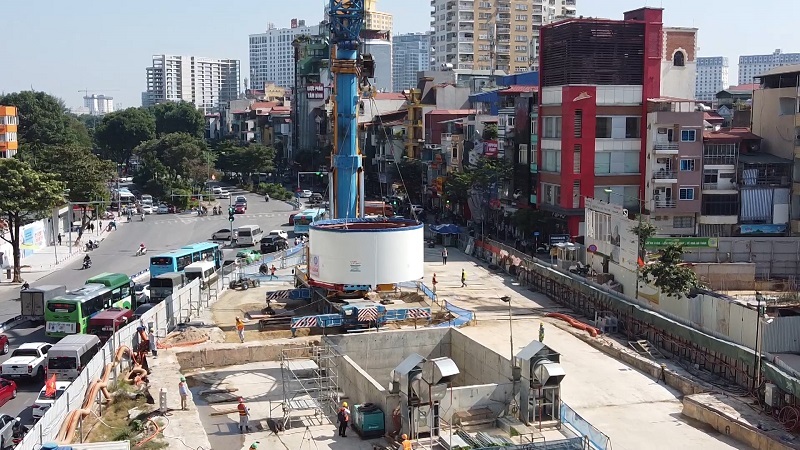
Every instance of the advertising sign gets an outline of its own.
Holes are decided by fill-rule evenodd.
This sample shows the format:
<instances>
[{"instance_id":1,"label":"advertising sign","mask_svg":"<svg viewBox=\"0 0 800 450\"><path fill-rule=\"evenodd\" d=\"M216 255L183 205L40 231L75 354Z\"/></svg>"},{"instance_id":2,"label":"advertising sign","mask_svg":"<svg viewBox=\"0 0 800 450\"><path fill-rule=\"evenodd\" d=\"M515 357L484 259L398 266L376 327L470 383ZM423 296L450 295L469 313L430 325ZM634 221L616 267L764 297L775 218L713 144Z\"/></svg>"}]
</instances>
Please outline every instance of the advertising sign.
<instances>
[{"instance_id":1,"label":"advertising sign","mask_svg":"<svg viewBox=\"0 0 800 450\"><path fill-rule=\"evenodd\" d=\"M309 84L306 88L307 99L315 99L324 100L324 96L325 92L324 85L320 83L312 83L314 84Z\"/></svg>"},{"instance_id":2,"label":"advertising sign","mask_svg":"<svg viewBox=\"0 0 800 450\"><path fill-rule=\"evenodd\" d=\"M568 234L554 234L550 235L549 240L551 246L560 243L565 243L570 241L570 235Z\"/></svg>"},{"instance_id":3,"label":"advertising sign","mask_svg":"<svg viewBox=\"0 0 800 450\"><path fill-rule=\"evenodd\" d=\"M611 260L632 271L636 271L638 256L638 238L632 230L638 223L627 218L627 212L622 206L605 202L591 198L585 198L585 225L586 229L585 244L595 249L591 253L598 253L610 257Z\"/></svg>"},{"instance_id":4,"label":"advertising sign","mask_svg":"<svg viewBox=\"0 0 800 450\"><path fill-rule=\"evenodd\" d=\"M312 255L310 259L310 265L309 270L311 278L312 277L318 277L319 275L319 256L317 255Z\"/></svg>"},{"instance_id":5,"label":"advertising sign","mask_svg":"<svg viewBox=\"0 0 800 450\"><path fill-rule=\"evenodd\" d=\"M646 247L657 248L662 248L671 245L680 245L686 248L718 248L718 238L702 237L670 238L665 237L663 238L657 237L647 239L646 244L645 242Z\"/></svg>"},{"instance_id":6,"label":"advertising sign","mask_svg":"<svg viewBox=\"0 0 800 450\"><path fill-rule=\"evenodd\" d=\"M498 142L495 140L490 140L488 141L484 141L484 156L487 157L496 158L499 152L498 147Z\"/></svg>"}]
</instances>

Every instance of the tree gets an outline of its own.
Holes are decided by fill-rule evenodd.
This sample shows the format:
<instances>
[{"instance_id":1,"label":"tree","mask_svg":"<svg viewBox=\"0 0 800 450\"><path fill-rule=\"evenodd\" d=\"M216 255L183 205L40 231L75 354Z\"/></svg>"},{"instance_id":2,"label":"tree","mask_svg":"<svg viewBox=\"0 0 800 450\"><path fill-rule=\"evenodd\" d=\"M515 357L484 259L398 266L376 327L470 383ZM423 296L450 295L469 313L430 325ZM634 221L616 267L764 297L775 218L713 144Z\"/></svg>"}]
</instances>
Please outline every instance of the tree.
<instances>
[{"instance_id":1,"label":"tree","mask_svg":"<svg viewBox=\"0 0 800 450\"><path fill-rule=\"evenodd\" d=\"M694 271L683 262L683 251L681 245L669 245L661 250L660 255L657 260L645 265L640 272L640 278L656 287L662 292L670 296L679 297L686 294L699 286L697 276Z\"/></svg>"},{"instance_id":2,"label":"tree","mask_svg":"<svg viewBox=\"0 0 800 450\"><path fill-rule=\"evenodd\" d=\"M134 149L134 154L139 156L142 166L134 181L144 186L147 191L150 180L161 180L160 185L164 188L175 185L177 180L185 187L189 187L193 183L204 183L207 178L213 159L204 141L186 133L171 133L142 143ZM155 196L157 193L148 192Z\"/></svg>"},{"instance_id":3,"label":"tree","mask_svg":"<svg viewBox=\"0 0 800 450\"><path fill-rule=\"evenodd\" d=\"M642 221L630 229L638 238L638 257L644 262L646 258L646 241L652 237L657 233L657 227L651 223L646 221Z\"/></svg>"},{"instance_id":4,"label":"tree","mask_svg":"<svg viewBox=\"0 0 800 450\"><path fill-rule=\"evenodd\" d=\"M21 241L20 230L23 225L43 215L51 208L64 201L62 197L64 186L53 175L37 171L24 162L14 159L0 159L0 193L0 211L5 219L7 228L0 238L11 244L13 253L13 282L21 283L21 256L20 249Z\"/></svg>"},{"instance_id":5,"label":"tree","mask_svg":"<svg viewBox=\"0 0 800 450\"><path fill-rule=\"evenodd\" d=\"M483 132L482 136L483 140L495 140L499 137L499 133L497 124L491 123L485 126Z\"/></svg>"},{"instance_id":6,"label":"tree","mask_svg":"<svg viewBox=\"0 0 800 450\"><path fill-rule=\"evenodd\" d=\"M275 170L275 158L276 152L274 148L261 145L256 143L240 144L230 141L224 141L217 146L214 153L218 155L217 164L217 168L222 171L239 173L245 175L253 173L263 173Z\"/></svg>"},{"instance_id":7,"label":"tree","mask_svg":"<svg viewBox=\"0 0 800 450\"><path fill-rule=\"evenodd\" d=\"M183 101L181 102L169 102L157 104L150 109L155 118L155 131L158 136L173 133L185 133L198 138L203 138L205 130L205 120L203 115L193 104Z\"/></svg>"},{"instance_id":8,"label":"tree","mask_svg":"<svg viewBox=\"0 0 800 450\"><path fill-rule=\"evenodd\" d=\"M469 169L473 176L473 183L475 187L482 188L487 188L503 180L508 180L512 178L513 168L512 164L506 159L480 157L475 166Z\"/></svg>"},{"instance_id":9,"label":"tree","mask_svg":"<svg viewBox=\"0 0 800 450\"><path fill-rule=\"evenodd\" d=\"M415 159L405 159L395 164L391 168L392 177L397 181L401 181L401 189L405 191L409 199L419 199L422 204L422 189L424 164L420 161Z\"/></svg>"},{"instance_id":10,"label":"tree","mask_svg":"<svg viewBox=\"0 0 800 450\"><path fill-rule=\"evenodd\" d=\"M145 141L155 138L156 123L155 118L152 114L141 108L128 108L104 116L95 132L94 141L102 156L117 163L127 163L135 147Z\"/></svg>"},{"instance_id":11,"label":"tree","mask_svg":"<svg viewBox=\"0 0 800 450\"><path fill-rule=\"evenodd\" d=\"M468 200L469 194L469 190L472 186L474 182L474 178L470 172L455 172L448 175L443 184L443 196L446 201L455 204L465 204Z\"/></svg>"},{"instance_id":12,"label":"tree","mask_svg":"<svg viewBox=\"0 0 800 450\"><path fill-rule=\"evenodd\" d=\"M529 237L534 231L540 230L545 220L545 216L544 211L527 208L517 210L512 217L512 222L515 227L522 232L523 236Z\"/></svg>"}]
</instances>

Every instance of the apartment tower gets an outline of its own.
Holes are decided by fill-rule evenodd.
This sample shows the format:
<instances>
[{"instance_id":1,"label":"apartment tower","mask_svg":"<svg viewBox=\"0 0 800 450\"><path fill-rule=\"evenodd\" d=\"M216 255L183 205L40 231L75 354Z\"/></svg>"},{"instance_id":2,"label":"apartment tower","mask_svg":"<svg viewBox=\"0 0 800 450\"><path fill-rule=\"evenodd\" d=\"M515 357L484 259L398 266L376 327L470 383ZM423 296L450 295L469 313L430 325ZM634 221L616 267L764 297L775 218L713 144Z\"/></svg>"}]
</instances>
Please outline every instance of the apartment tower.
<instances>
[{"instance_id":1,"label":"apartment tower","mask_svg":"<svg viewBox=\"0 0 800 450\"><path fill-rule=\"evenodd\" d=\"M754 83L754 78L759 76L777 67L788 65L800 64L800 53L782 53L781 49L776 49L773 54L759 55L743 55L739 57L738 74L738 85L742 85Z\"/></svg>"},{"instance_id":2,"label":"apartment tower","mask_svg":"<svg viewBox=\"0 0 800 450\"><path fill-rule=\"evenodd\" d=\"M321 31L320 25L306 26L305 20L292 19L290 28L277 28L271 22L264 33L254 34L249 35L249 54L250 68L249 89L264 89L265 85L271 82L283 88L293 88L295 83L295 73L294 48L292 44L297 37L302 35L309 36L318 36Z\"/></svg>"},{"instance_id":3,"label":"apartment tower","mask_svg":"<svg viewBox=\"0 0 800 450\"><path fill-rule=\"evenodd\" d=\"M713 102L716 98L716 94L729 87L729 74L728 57L716 56L714 57L697 57L697 75L695 89L695 99L704 102Z\"/></svg>"},{"instance_id":4,"label":"apartment tower","mask_svg":"<svg viewBox=\"0 0 800 450\"><path fill-rule=\"evenodd\" d=\"M576 0L453 0L431 0L431 18L433 55L431 70L437 70L450 65L455 69L488 70L501 70L507 73L515 73L529 71L538 65L540 28L559 19L576 17Z\"/></svg>"},{"instance_id":5,"label":"apartment tower","mask_svg":"<svg viewBox=\"0 0 800 450\"><path fill-rule=\"evenodd\" d=\"M18 148L18 140L17 133L19 120L17 108L13 106L4 106L0 105L0 158L10 158L16 155Z\"/></svg>"},{"instance_id":6,"label":"apartment tower","mask_svg":"<svg viewBox=\"0 0 800 450\"><path fill-rule=\"evenodd\" d=\"M183 56L162 54L152 56L152 66L146 69L147 79L147 88L142 97L143 107L171 101L185 101L193 104L205 113L215 112L220 106L238 98L239 89L240 65L239 60L218 59L190 56Z\"/></svg>"}]
</instances>

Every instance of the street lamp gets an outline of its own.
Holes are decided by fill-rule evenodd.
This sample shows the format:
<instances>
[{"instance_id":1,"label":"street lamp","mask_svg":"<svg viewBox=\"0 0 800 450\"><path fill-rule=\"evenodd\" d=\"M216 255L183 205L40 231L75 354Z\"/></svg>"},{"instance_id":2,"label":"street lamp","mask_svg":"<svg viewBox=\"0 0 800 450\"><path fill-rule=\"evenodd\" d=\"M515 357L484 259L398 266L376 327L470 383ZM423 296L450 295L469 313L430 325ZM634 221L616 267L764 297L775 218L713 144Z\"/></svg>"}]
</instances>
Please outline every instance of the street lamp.
<instances>
[{"instance_id":1,"label":"street lamp","mask_svg":"<svg viewBox=\"0 0 800 450\"><path fill-rule=\"evenodd\" d=\"M637 214L639 231L637 234L637 250L636 273L636 282L635 297L638 301L639 291L639 285L640 267L638 259L640 258L644 261L644 255L640 254L640 251L643 247L643 243L640 235L643 223L642 218L644 207L644 201L638 197L627 196L623 194L617 194L625 198L635 199L639 205L639 210ZM613 193L612 188L604 188L604 192L609 194ZM610 202L610 196L609 198L609 204Z\"/></svg>"},{"instance_id":2,"label":"street lamp","mask_svg":"<svg viewBox=\"0 0 800 450\"><path fill-rule=\"evenodd\" d=\"M754 390L760 386L760 378L761 356L762 346L760 336L761 327L760 324L763 318L766 324L772 323L773 319L768 317L765 312L766 304L762 310L761 303L763 299L763 296L760 292L756 291L757 312L756 325L756 332L754 350L754 374L752 386L752 390Z\"/></svg>"},{"instance_id":3,"label":"street lamp","mask_svg":"<svg viewBox=\"0 0 800 450\"><path fill-rule=\"evenodd\" d=\"M512 323L511 300L511 296L504 296L499 299L508 304L508 315L510 335L510 351L511 349L510 358L511 366L513 372L514 364L514 356L513 333Z\"/></svg>"}]
</instances>

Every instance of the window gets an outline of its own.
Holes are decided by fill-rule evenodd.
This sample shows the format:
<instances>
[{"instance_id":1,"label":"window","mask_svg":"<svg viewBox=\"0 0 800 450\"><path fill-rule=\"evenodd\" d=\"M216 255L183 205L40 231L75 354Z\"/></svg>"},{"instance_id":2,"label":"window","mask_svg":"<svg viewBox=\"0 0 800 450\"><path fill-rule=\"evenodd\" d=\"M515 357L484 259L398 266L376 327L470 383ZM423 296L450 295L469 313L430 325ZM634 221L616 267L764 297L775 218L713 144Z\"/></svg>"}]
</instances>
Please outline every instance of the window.
<instances>
[{"instance_id":1,"label":"window","mask_svg":"<svg viewBox=\"0 0 800 450\"><path fill-rule=\"evenodd\" d=\"M696 130L692 129L685 129L681 130L681 141L684 142L695 142L696 140Z\"/></svg>"},{"instance_id":2,"label":"window","mask_svg":"<svg viewBox=\"0 0 800 450\"><path fill-rule=\"evenodd\" d=\"M625 134L625 138L641 138L641 117L626 117L625 119L626 129Z\"/></svg>"},{"instance_id":3,"label":"window","mask_svg":"<svg viewBox=\"0 0 800 450\"><path fill-rule=\"evenodd\" d=\"M542 149L542 165L541 170L548 172L560 172L561 168L561 150Z\"/></svg>"},{"instance_id":4,"label":"window","mask_svg":"<svg viewBox=\"0 0 800 450\"><path fill-rule=\"evenodd\" d=\"M694 228L694 217L690 216L673 216L673 228Z\"/></svg>"},{"instance_id":5,"label":"window","mask_svg":"<svg viewBox=\"0 0 800 450\"><path fill-rule=\"evenodd\" d=\"M520 144L519 147L518 163L521 164L528 164L528 145L526 144Z\"/></svg>"},{"instance_id":6,"label":"window","mask_svg":"<svg viewBox=\"0 0 800 450\"><path fill-rule=\"evenodd\" d=\"M676 51L674 55L673 56L673 65L677 67L684 67L685 65L685 54L681 51Z\"/></svg>"},{"instance_id":7,"label":"window","mask_svg":"<svg viewBox=\"0 0 800 450\"><path fill-rule=\"evenodd\" d=\"M695 160L693 159L681 159L680 162L680 171L694 171L695 169Z\"/></svg>"},{"instance_id":8,"label":"window","mask_svg":"<svg viewBox=\"0 0 800 450\"><path fill-rule=\"evenodd\" d=\"M596 138L611 138L612 121L612 117L596 117Z\"/></svg>"},{"instance_id":9,"label":"window","mask_svg":"<svg viewBox=\"0 0 800 450\"><path fill-rule=\"evenodd\" d=\"M534 136L538 135L538 121L536 118L532 118L530 122L531 128L531 135Z\"/></svg>"},{"instance_id":10,"label":"window","mask_svg":"<svg viewBox=\"0 0 800 450\"><path fill-rule=\"evenodd\" d=\"M543 129L544 127L542 138L561 138L561 130L562 118L559 116L552 116L548 117L543 117Z\"/></svg>"},{"instance_id":11,"label":"window","mask_svg":"<svg viewBox=\"0 0 800 450\"><path fill-rule=\"evenodd\" d=\"M621 174L632 174L639 173L639 151L595 152L595 175Z\"/></svg>"},{"instance_id":12,"label":"window","mask_svg":"<svg viewBox=\"0 0 800 450\"><path fill-rule=\"evenodd\" d=\"M680 188L679 191L679 199L682 200L694 200L695 196L695 188L691 187L693 188Z\"/></svg>"}]
</instances>

